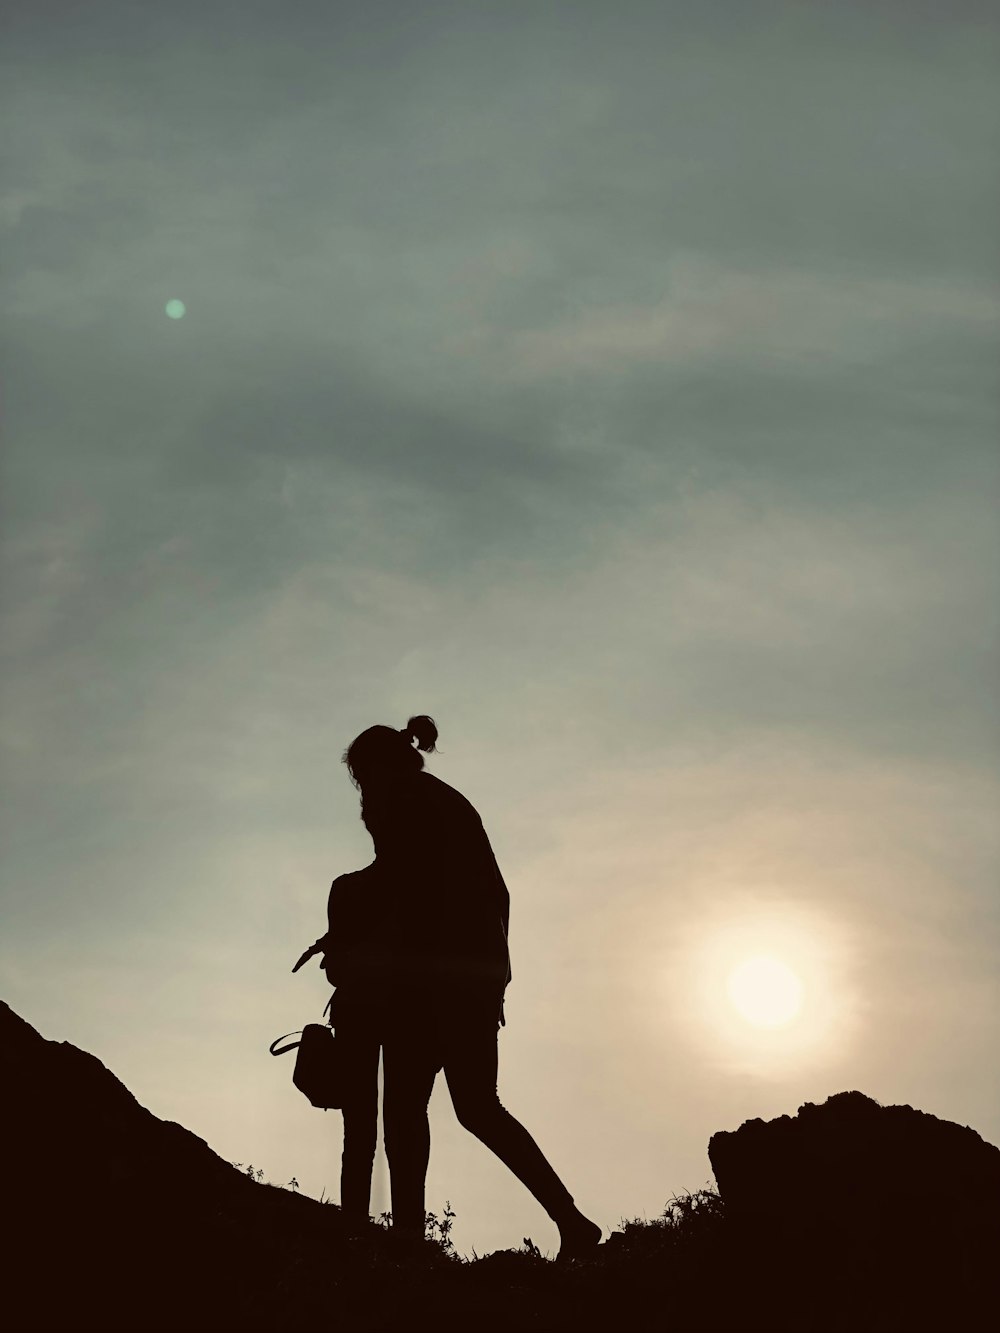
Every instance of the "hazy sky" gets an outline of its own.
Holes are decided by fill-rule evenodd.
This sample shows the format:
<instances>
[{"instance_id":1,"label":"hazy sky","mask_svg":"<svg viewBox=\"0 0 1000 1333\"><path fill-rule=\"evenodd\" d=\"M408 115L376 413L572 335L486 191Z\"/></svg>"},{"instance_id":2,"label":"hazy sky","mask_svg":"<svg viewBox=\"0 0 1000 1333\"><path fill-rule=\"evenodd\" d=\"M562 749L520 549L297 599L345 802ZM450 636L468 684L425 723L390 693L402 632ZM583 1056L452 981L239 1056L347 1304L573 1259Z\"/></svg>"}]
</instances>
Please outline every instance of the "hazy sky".
<instances>
[{"instance_id":1,"label":"hazy sky","mask_svg":"<svg viewBox=\"0 0 1000 1333\"><path fill-rule=\"evenodd\" d=\"M708 1136L850 1087L960 1121L999 1141L998 848L1000 601L998 286L1000 24L994 5L890 0L505 3L6 0L0 88L11 153L2 173L4 439L2 580L3 998L45 1034L94 1051L157 1116L182 1121L224 1156L337 1197L341 1117L310 1108L267 1043L319 1015L328 994L318 971L289 974L296 954L322 930L330 878L371 859L340 753L364 726L432 713L442 734L431 768L479 807L511 889L513 979L501 1047L501 1099L531 1128L584 1209L608 1228L709 1180ZM443 1082L434 1095L428 1207L453 1203L459 1249L557 1243L555 1229L523 1188L454 1120ZM802 1012L783 1028L755 1029L728 1002L731 968L763 953L791 967L804 987ZM389 1207L380 1164L374 1208Z\"/></svg>"}]
</instances>

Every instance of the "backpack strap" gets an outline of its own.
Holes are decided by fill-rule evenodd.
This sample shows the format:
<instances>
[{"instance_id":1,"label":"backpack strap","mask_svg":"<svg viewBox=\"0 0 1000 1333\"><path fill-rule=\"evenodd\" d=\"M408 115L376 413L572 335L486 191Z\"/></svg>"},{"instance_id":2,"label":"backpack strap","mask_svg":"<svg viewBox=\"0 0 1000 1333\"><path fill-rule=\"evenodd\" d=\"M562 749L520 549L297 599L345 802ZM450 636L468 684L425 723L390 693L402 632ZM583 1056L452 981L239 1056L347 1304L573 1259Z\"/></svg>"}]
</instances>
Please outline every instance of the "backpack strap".
<instances>
[{"instance_id":1,"label":"backpack strap","mask_svg":"<svg viewBox=\"0 0 1000 1333\"><path fill-rule=\"evenodd\" d=\"M301 1042L295 1041L291 1042L277 1049L278 1043L284 1041L288 1036L301 1035L301 1029L295 1032L291 1032L280 1037L270 1044L269 1050L272 1055L277 1056L295 1048L299 1046Z\"/></svg>"}]
</instances>

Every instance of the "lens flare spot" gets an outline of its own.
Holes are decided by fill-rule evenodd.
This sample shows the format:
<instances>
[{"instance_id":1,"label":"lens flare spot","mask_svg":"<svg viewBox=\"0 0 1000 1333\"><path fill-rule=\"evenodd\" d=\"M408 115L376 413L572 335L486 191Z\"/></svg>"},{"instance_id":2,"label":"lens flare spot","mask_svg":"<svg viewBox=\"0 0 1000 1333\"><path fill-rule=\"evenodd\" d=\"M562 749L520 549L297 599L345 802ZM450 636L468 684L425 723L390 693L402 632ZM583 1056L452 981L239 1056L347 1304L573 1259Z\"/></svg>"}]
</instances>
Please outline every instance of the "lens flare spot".
<instances>
[{"instance_id":1,"label":"lens flare spot","mask_svg":"<svg viewBox=\"0 0 1000 1333\"><path fill-rule=\"evenodd\" d=\"M743 960L731 970L727 982L727 990L730 1001L740 1016L753 1026L763 1028L775 1028L787 1025L798 1015L802 1006L803 986L801 979L790 967L779 959L764 954Z\"/></svg>"},{"instance_id":2,"label":"lens flare spot","mask_svg":"<svg viewBox=\"0 0 1000 1333\"><path fill-rule=\"evenodd\" d=\"M175 320L181 319L186 314L186 307L183 301L175 298L167 301L165 305L165 312L168 317Z\"/></svg>"}]
</instances>

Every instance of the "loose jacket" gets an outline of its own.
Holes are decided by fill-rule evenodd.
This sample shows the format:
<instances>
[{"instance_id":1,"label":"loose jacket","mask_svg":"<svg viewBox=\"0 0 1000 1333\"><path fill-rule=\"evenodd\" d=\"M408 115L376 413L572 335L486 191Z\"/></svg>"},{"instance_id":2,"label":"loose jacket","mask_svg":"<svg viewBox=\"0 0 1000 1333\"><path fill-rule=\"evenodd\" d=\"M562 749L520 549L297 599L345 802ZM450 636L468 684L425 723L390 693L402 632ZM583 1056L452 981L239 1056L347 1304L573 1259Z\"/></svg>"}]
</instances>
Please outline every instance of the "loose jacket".
<instances>
[{"instance_id":1,"label":"loose jacket","mask_svg":"<svg viewBox=\"0 0 1000 1333\"><path fill-rule=\"evenodd\" d=\"M488 1008L502 1021L502 996L511 976L508 944L509 894L478 812L460 792L423 770L397 782L364 792L363 818L374 842L375 860L367 869L337 878L330 889L325 967L329 981L353 996L367 995L395 1008L413 1004L420 995L431 995L439 1011Z\"/></svg>"}]
</instances>

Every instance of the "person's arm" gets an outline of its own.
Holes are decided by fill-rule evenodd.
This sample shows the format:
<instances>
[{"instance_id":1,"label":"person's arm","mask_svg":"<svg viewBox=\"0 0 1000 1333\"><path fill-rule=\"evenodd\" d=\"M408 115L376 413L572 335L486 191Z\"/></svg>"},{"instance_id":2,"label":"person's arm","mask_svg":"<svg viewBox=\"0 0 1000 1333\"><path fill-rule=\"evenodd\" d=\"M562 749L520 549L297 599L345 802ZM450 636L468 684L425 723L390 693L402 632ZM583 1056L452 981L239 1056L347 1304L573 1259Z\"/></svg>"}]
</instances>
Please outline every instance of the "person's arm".
<instances>
[{"instance_id":1,"label":"person's arm","mask_svg":"<svg viewBox=\"0 0 1000 1333\"><path fill-rule=\"evenodd\" d=\"M510 961L509 938L510 895L492 849L490 846L490 857L495 872L504 942L507 950L507 976L504 985L508 985L512 979L512 970Z\"/></svg>"},{"instance_id":2,"label":"person's arm","mask_svg":"<svg viewBox=\"0 0 1000 1333\"><path fill-rule=\"evenodd\" d=\"M331 985L338 987L356 976L365 946L363 924L366 914L363 901L372 894L377 868L374 863L363 869L338 876L331 885L327 908L328 930L320 942L326 953L321 965Z\"/></svg>"},{"instance_id":3,"label":"person's arm","mask_svg":"<svg viewBox=\"0 0 1000 1333\"><path fill-rule=\"evenodd\" d=\"M325 956L320 964L330 984L334 986L341 984L343 977L346 948L350 940L349 916L346 890L351 877L346 874L335 878L330 887L327 908L328 929L322 940Z\"/></svg>"},{"instance_id":4,"label":"person's arm","mask_svg":"<svg viewBox=\"0 0 1000 1333\"><path fill-rule=\"evenodd\" d=\"M293 974L318 953L330 953L334 947L336 939L340 932L339 911L339 901L341 897L339 890L341 883L348 876L338 876L331 885L328 900L327 910L328 930L302 953L292 970ZM325 958L321 961L321 968L327 968L327 962Z\"/></svg>"},{"instance_id":5,"label":"person's arm","mask_svg":"<svg viewBox=\"0 0 1000 1333\"><path fill-rule=\"evenodd\" d=\"M318 953L322 952L327 948L328 935L324 935L318 939L302 953L298 960L292 969L293 974L299 970L307 961Z\"/></svg>"},{"instance_id":6,"label":"person's arm","mask_svg":"<svg viewBox=\"0 0 1000 1333\"><path fill-rule=\"evenodd\" d=\"M456 962L458 970L494 991L499 1005L511 975L508 942L510 903L509 894L480 815L464 797L454 804L447 839L447 879L450 898L458 929Z\"/></svg>"}]
</instances>

